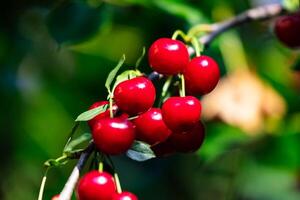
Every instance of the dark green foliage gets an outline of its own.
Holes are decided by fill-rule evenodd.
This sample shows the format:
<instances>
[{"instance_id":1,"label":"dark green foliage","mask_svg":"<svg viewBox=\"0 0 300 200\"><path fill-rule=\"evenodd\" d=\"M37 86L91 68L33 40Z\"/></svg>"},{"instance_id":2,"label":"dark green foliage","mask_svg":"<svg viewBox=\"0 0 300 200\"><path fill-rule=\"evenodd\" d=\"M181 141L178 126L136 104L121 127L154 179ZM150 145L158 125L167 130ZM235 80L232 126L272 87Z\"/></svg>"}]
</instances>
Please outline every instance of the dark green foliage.
<instances>
[{"instance_id":1,"label":"dark green foliage","mask_svg":"<svg viewBox=\"0 0 300 200\"><path fill-rule=\"evenodd\" d=\"M102 13L105 6L99 6L98 8L94 8L81 1L75 0L68 0L60 4L50 11L47 17L47 23L48 29L51 34L56 41L60 44L65 42L68 43L76 43L88 38L97 32L101 23L103 19Z\"/></svg>"},{"instance_id":2,"label":"dark green foliage","mask_svg":"<svg viewBox=\"0 0 300 200\"><path fill-rule=\"evenodd\" d=\"M68 136L77 115L87 110L93 102L107 99L105 80L122 55L126 54L125 68L120 69L118 75L129 67L133 69L143 47L147 49L154 40L160 37L170 37L176 29L188 30L192 25L224 20L251 7L261 1L218 0L108 0L103 2L95 0L39 1L13 1L4 1L0 14L0 97L1 101L0 170L0 199L11 200L28 200L37 199L38 188L44 172L43 162L50 158L56 158L62 155ZM227 199L276 200L300 200L299 188L300 148L300 105L299 80L294 78L300 67L298 53L280 46L270 30L272 24L268 21L246 24L217 38L204 53L215 58L220 66L223 76L230 75L233 64L239 68L247 68L257 73L258 77L281 95L286 103L287 111L280 121L271 121L271 129L264 129L255 135L247 134L239 128L225 123L218 119L204 122L207 128L206 139L200 151L191 155L177 155L165 158L148 159L154 156L149 147L143 143L136 143L130 151L129 156L136 160L150 159L146 162L137 162L123 156L113 158L124 189L135 192L141 200L201 200ZM50 199L54 195L60 192L76 162L72 160L66 164L63 158L49 160L47 165L66 165L49 170L44 199ZM71 133L72 139L65 149L65 156L75 157L86 146L90 139L89 129L85 122L80 122L81 126ZM146 54L139 67L140 72L150 72ZM102 110L101 108L86 114L81 120L85 121ZM131 72L125 72L119 79L125 79ZM253 97L249 91L245 91L249 98ZM242 60L246 60L246 66L240 64ZM264 126L268 126L270 121L264 121ZM154 84L161 86L162 81L158 81ZM90 159L84 171L88 170ZM235 44L241 44L237 49ZM108 85L113 89L113 83Z\"/></svg>"}]
</instances>

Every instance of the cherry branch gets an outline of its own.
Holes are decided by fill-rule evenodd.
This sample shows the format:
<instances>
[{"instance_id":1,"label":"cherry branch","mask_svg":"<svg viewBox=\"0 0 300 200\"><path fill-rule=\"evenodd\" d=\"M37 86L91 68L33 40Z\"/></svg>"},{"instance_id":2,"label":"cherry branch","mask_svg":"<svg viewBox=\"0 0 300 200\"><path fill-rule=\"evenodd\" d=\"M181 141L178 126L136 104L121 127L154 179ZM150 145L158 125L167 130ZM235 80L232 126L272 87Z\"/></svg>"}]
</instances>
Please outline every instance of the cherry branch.
<instances>
[{"instance_id":1,"label":"cherry branch","mask_svg":"<svg viewBox=\"0 0 300 200\"><path fill-rule=\"evenodd\" d=\"M67 181L64 187L59 196L59 200L70 200L72 196L74 189L78 181L80 174L80 172L84 166L89 157L93 151L94 149L94 144L92 141L88 146L82 153L77 163Z\"/></svg>"},{"instance_id":2,"label":"cherry branch","mask_svg":"<svg viewBox=\"0 0 300 200\"><path fill-rule=\"evenodd\" d=\"M213 24L212 25L212 32L201 37L199 40L203 45L207 46L218 36L222 33L234 27L240 26L240 25L254 21L261 21L272 18L284 13L286 11L281 4L269 4L267 5L266 5L250 9L234 17L224 21Z\"/></svg>"},{"instance_id":3,"label":"cherry branch","mask_svg":"<svg viewBox=\"0 0 300 200\"><path fill-rule=\"evenodd\" d=\"M199 38L200 43L201 43L206 47L218 36L229 29L254 21L260 21L272 18L277 16L285 12L285 10L282 5L278 4L270 4L248 10L230 19L220 22L211 25L212 31L209 33ZM64 187L60 195L59 200L70 200L72 196L73 191L79 178L80 172L84 166L87 160L94 149L94 143L90 143L90 145L86 149L81 155L76 166L75 166ZM148 78L153 81L163 76L156 72L152 72L152 73L148 75ZM191 55L195 53L195 50L191 47L189 47L189 52Z\"/></svg>"}]
</instances>

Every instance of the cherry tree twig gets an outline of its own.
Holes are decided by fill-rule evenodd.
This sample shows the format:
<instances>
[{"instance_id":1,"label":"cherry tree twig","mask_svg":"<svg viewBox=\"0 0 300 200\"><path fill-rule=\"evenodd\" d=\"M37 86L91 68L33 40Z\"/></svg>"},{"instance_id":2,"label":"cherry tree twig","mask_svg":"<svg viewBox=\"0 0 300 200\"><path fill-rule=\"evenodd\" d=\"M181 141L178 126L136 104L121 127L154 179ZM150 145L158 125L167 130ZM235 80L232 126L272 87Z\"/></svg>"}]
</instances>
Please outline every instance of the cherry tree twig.
<instances>
[{"instance_id":1,"label":"cherry tree twig","mask_svg":"<svg viewBox=\"0 0 300 200\"><path fill-rule=\"evenodd\" d=\"M80 157L77 163L67 181L64 187L59 196L59 200L70 200L72 196L73 192L74 189L78 181L80 174L80 172L84 166L89 157L93 151L94 149L94 144L92 141L89 145L83 152L80 156Z\"/></svg>"},{"instance_id":2,"label":"cherry tree twig","mask_svg":"<svg viewBox=\"0 0 300 200\"><path fill-rule=\"evenodd\" d=\"M272 18L277 16L285 12L285 10L281 4L270 4L250 9L230 19L220 22L211 25L213 31L199 38L199 42L203 44L206 47L218 36L229 29L233 28L252 21L260 21ZM70 200L72 196L73 191L79 178L80 172L90 155L94 149L94 144L90 142L90 144L86 149L81 155L76 166L75 166L64 187L60 195L59 200ZM163 76L155 72L153 72L147 76L151 81L158 79ZM188 48L190 55L195 54L195 50L191 47Z\"/></svg>"},{"instance_id":3,"label":"cherry tree twig","mask_svg":"<svg viewBox=\"0 0 300 200\"><path fill-rule=\"evenodd\" d=\"M260 21L272 18L284 13L286 11L285 10L281 4L268 4L262 6L250 9L230 19L217 23L213 24L212 27L213 31L210 33L200 38L199 40L203 45L207 46L219 35L229 29L252 21Z\"/></svg>"}]
</instances>

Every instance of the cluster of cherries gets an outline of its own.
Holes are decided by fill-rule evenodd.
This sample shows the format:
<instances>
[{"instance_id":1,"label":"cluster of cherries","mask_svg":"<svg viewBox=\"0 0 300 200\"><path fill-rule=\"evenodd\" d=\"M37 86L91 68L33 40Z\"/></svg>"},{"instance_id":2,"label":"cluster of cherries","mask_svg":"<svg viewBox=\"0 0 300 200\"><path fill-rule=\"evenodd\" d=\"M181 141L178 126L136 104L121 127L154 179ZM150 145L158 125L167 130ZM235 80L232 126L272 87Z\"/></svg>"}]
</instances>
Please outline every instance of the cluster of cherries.
<instances>
[{"instance_id":1,"label":"cluster of cherries","mask_svg":"<svg viewBox=\"0 0 300 200\"><path fill-rule=\"evenodd\" d=\"M152 82L146 77L142 76L133 78L122 82L117 85L114 90L113 97L114 103L111 109L115 115L119 110L123 113L116 117L111 118L109 109L98 115L88 122L91 129L94 142L98 150L106 154L115 155L126 152L131 146L135 139L148 143L155 150L163 144L170 143L174 150L181 152L192 152L197 150L202 144L204 137L204 127L200 121L201 109L201 103L195 96L206 94L213 90L217 84L220 77L220 73L217 63L210 57L202 55L194 58L191 60L186 46L182 41L166 38L162 38L155 41L150 47L148 56L150 65L154 71L166 76L180 75L184 77L184 83L187 93L194 96L172 96L165 100L160 108L153 107L156 97L156 91ZM90 109L109 104L109 101L101 101L93 104ZM127 119L134 116L132 120Z\"/></svg>"},{"instance_id":2,"label":"cluster of cherries","mask_svg":"<svg viewBox=\"0 0 300 200\"><path fill-rule=\"evenodd\" d=\"M199 149L203 142L205 135L204 125L200 122L201 110L201 103L195 96L205 95L213 90L216 86L220 77L220 73L218 65L211 57L202 55L191 59L186 45L179 40L167 38L160 38L153 43L150 47L148 57L150 65L154 71L167 77L175 76L181 78L181 87L180 96L172 96L165 99L161 107L153 107L156 99L156 90L152 82L146 76L139 76L119 83L114 89L111 101L100 101L93 104L89 110L102 106L106 106L110 108L91 119L88 123L92 131L92 136L96 147L101 153L109 155L116 155L124 153L129 150L135 139L149 144L157 156L163 156L178 152L184 153L193 152ZM123 192L118 189L119 181L110 174L101 170L93 170L84 175L79 181L77 188L77 196L79 200L137 200L137 196L129 192ZM288 15L277 18L275 25L275 33L280 41L290 48L300 48L300 12ZM56 195L52 200L56 200L60 197Z\"/></svg>"},{"instance_id":3,"label":"cluster of cherries","mask_svg":"<svg viewBox=\"0 0 300 200\"><path fill-rule=\"evenodd\" d=\"M299 48L300 46L300 11L298 11L298 12L280 17L276 20L274 29L277 37L282 43L291 48Z\"/></svg>"},{"instance_id":4,"label":"cluster of cherries","mask_svg":"<svg viewBox=\"0 0 300 200\"><path fill-rule=\"evenodd\" d=\"M113 91L113 102L105 101L96 102L89 109L107 105L109 108L92 119L88 123L91 129L93 140L97 149L102 153L109 155L116 155L124 153L130 148L135 140L142 141L149 144L157 156L178 152L193 152L199 149L204 139L205 134L204 127L200 120L201 112L201 102L194 96L207 94L214 89L218 82L220 77L220 73L217 63L210 57L202 55L191 59L185 44L178 40L166 38L160 38L151 45L148 56L150 65L154 71L165 76L180 76L182 83L181 90L184 90L180 96L171 96L164 101L161 108L153 107L156 97L156 90L152 82L146 76L139 76L122 82L117 85ZM77 195L80 200L135 200L138 198L131 193L127 192L117 193L114 178L108 172L91 171L84 175L80 180L77 189ZM185 96L185 94L185 88L187 94L191 96Z\"/></svg>"}]
</instances>

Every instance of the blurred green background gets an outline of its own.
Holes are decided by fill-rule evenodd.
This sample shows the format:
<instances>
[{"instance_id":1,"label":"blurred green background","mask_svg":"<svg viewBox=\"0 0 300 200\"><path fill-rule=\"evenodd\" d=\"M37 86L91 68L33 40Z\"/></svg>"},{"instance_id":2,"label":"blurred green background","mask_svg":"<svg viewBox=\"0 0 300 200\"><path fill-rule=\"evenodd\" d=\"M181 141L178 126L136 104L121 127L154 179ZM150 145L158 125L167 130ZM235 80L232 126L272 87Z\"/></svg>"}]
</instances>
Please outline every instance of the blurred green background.
<instances>
[{"instance_id":1,"label":"blurred green background","mask_svg":"<svg viewBox=\"0 0 300 200\"><path fill-rule=\"evenodd\" d=\"M170 37L176 29L186 30L199 23L208 23L223 20L252 7L276 1L254 0L243 1L237 0L102 0L47 0L41 1L33 0L23 1L13 0L3 2L0 13L0 84L1 114L0 157L0 199L9 200L28 200L37 199L40 183L44 172L43 163L46 159L59 157L68 134L77 115L88 108L93 102L107 98L104 82L109 71L115 66L122 54L126 54L126 66L133 66L141 53L143 46L148 47L158 37ZM123 188L136 193L141 200L210 200L219 199L268 200L300 200L300 74L294 67L300 52L289 50L278 42L272 32L273 19L266 22L254 22L226 32L216 39L205 53L215 58L219 63L224 79L213 93L203 99L204 119L207 130L207 138L201 150L194 154L170 156L139 163L122 156L113 158L119 172ZM70 162L66 166L49 170L44 199L49 199L61 190L76 162ZM146 57L142 63L142 70L150 72ZM80 132L89 130L83 125ZM239 79L241 73L246 79Z\"/></svg>"}]
</instances>

